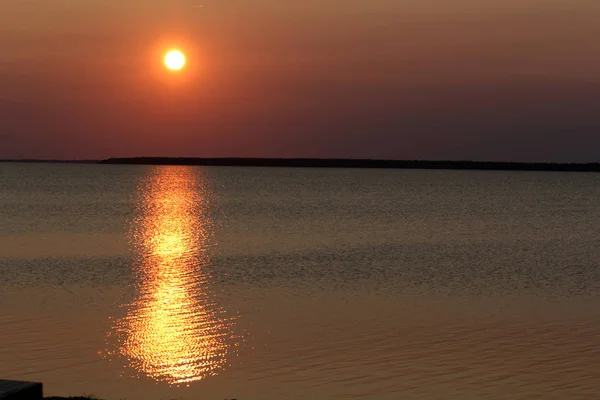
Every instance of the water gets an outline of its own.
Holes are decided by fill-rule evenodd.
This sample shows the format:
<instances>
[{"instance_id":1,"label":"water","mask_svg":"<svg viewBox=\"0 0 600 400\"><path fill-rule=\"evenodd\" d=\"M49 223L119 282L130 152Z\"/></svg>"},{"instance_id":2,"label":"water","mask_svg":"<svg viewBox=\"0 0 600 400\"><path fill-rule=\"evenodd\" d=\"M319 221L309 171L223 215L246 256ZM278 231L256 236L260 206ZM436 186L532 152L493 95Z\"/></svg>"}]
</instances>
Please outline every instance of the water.
<instances>
[{"instance_id":1,"label":"water","mask_svg":"<svg viewBox=\"0 0 600 400\"><path fill-rule=\"evenodd\" d=\"M93 395L108 399L349 399L447 398L474 399L592 399L600 395L600 229L600 174L510 172L159 167L39 164L0 164L0 378L43 381L46 395Z\"/></svg>"}]
</instances>

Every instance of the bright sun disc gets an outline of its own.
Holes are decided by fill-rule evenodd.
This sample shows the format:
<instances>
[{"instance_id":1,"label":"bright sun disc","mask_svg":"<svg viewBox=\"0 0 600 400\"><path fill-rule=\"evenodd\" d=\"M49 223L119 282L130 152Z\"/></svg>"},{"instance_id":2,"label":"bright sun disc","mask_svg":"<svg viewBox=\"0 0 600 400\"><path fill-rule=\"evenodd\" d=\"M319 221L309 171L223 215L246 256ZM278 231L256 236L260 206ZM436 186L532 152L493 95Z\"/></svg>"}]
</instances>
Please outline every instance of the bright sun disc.
<instances>
[{"instance_id":1,"label":"bright sun disc","mask_svg":"<svg viewBox=\"0 0 600 400\"><path fill-rule=\"evenodd\" d=\"M180 51L176 50L172 50L167 53L164 59L164 62L167 68L171 70L179 70L183 68L185 64L185 58L184 54Z\"/></svg>"}]
</instances>

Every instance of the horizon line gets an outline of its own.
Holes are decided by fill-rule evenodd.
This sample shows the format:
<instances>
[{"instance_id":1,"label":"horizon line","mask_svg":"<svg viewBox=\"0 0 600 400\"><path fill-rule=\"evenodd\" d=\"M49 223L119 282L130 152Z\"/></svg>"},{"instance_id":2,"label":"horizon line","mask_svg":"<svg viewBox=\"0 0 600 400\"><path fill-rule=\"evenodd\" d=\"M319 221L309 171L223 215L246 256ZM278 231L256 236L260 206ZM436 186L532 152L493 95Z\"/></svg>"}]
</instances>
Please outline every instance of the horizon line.
<instances>
[{"instance_id":1,"label":"horizon line","mask_svg":"<svg viewBox=\"0 0 600 400\"><path fill-rule=\"evenodd\" d=\"M569 162L547 161L508 161L488 160L466 159L404 159L382 158L320 157L253 157L231 156L218 157L158 156L129 156L127 157L89 158L23 158L0 158L0 162L81 162L85 163L94 162L102 162L122 160L228 160L300 160L317 161L321 160L334 161L365 161L388 162L412 162L435 163L441 162L462 163L487 163L510 164L542 164L565 165L579 165L600 164L600 160L587 162Z\"/></svg>"},{"instance_id":2,"label":"horizon line","mask_svg":"<svg viewBox=\"0 0 600 400\"><path fill-rule=\"evenodd\" d=\"M346 168L355 169L359 168L374 169L413 169L480 170L529 171L582 172L600 172L600 162L578 163L503 161L447 160L413 160L333 158L271 158L249 157L154 157L144 156L142 157L114 157L96 160L58 159L0 159L0 162L31 163L52 163L114 165L171 165L194 166L226 166L249 167L293 167L316 168Z\"/></svg>"}]
</instances>

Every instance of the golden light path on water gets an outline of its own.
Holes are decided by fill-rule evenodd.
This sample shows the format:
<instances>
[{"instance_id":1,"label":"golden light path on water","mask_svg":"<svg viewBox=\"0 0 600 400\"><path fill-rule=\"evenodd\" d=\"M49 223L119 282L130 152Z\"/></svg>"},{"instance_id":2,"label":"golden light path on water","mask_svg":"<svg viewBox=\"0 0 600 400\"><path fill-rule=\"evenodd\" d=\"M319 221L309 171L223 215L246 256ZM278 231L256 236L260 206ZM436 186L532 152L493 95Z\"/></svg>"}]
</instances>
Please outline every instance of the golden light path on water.
<instances>
[{"instance_id":1,"label":"golden light path on water","mask_svg":"<svg viewBox=\"0 0 600 400\"><path fill-rule=\"evenodd\" d=\"M198 170L182 167L159 167L140 187L139 216L133 221L130 237L132 246L139 257L136 272L139 285L139 296L127 307L128 311L125 317L117 321L114 328L117 340L117 348L115 352L126 359L129 366L154 380L176 385L196 381L215 375L227 365L227 357L231 350L233 321L224 316L224 311L215 304L210 293L210 282L205 270L210 261L208 253L212 223L207 214L208 202L205 179Z\"/></svg>"}]
</instances>

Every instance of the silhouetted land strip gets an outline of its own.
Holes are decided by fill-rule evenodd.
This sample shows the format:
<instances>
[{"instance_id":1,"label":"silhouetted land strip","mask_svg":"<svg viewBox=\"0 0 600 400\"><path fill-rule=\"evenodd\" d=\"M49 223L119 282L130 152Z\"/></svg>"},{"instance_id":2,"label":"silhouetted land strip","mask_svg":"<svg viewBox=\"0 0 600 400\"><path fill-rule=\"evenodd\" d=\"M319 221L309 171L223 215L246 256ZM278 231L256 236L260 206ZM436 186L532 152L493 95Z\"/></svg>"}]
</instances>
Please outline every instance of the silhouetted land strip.
<instances>
[{"instance_id":1,"label":"silhouetted land strip","mask_svg":"<svg viewBox=\"0 0 600 400\"><path fill-rule=\"evenodd\" d=\"M600 172L600 163L575 164L547 163L490 162L470 161L429 161L405 160L340 159L285 158L167 158L141 157L139 158L112 158L100 162L104 164L168 165L222 166L265 167L292 167L315 168L377 168L400 169L442 169L465 170L493 170L516 171L555 171Z\"/></svg>"},{"instance_id":2,"label":"silhouetted land strip","mask_svg":"<svg viewBox=\"0 0 600 400\"><path fill-rule=\"evenodd\" d=\"M460 161L394 160L354 159L328 159L306 158L180 158L158 157L141 157L137 158L112 158L104 160L40 160L30 159L8 160L0 160L0 162L37 163L99 164L153 165L223 166L256 167L287 167L310 168L344 168L421 169L472 170L521 171L553 171L576 172L600 172L600 163L534 163L512 162Z\"/></svg>"}]
</instances>

